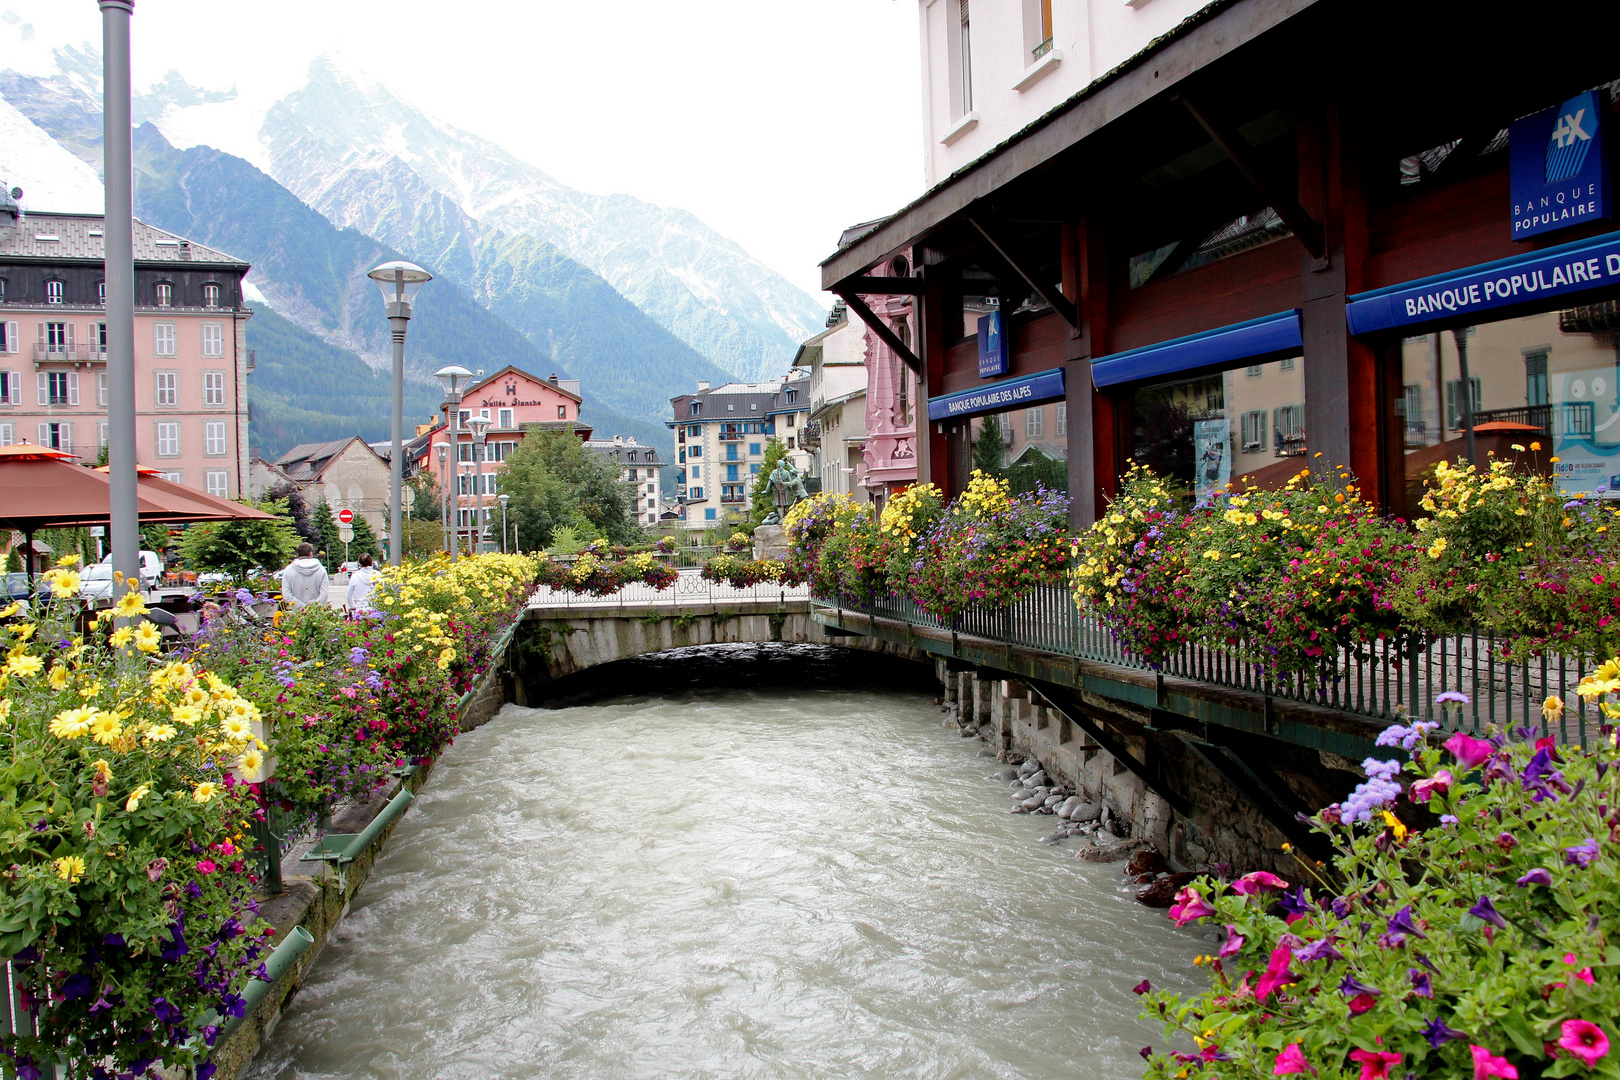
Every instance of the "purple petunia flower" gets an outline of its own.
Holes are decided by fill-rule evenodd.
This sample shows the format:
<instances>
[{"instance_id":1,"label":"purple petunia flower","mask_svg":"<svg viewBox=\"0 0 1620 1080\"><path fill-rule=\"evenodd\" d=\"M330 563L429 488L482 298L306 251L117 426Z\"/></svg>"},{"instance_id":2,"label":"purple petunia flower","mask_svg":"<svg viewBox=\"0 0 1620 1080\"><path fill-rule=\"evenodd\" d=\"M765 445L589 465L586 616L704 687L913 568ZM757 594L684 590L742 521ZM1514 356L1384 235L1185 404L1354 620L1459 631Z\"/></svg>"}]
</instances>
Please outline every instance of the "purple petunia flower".
<instances>
[{"instance_id":1,"label":"purple petunia flower","mask_svg":"<svg viewBox=\"0 0 1620 1080\"><path fill-rule=\"evenodd\" d=\"M1376 988L1363 983L1348 974L1338 986L1339 991L1347 996L1354 996L1365 994L1375 997L1380 996L1382 992Z\"/></svg>"},{"instance_id":2,"label":"purple petunia flower","mask_svg":"<svg viewBox=\"0 0 1620 1080\"><path fill-rule=\"evenodd\" d=\"M1412 986L1412 993L1416 996L1426 998L1433 998L1433 992L1431 976L1426 972L1416 968L1410 968L1407 973Z\"/></svg>"},{"instance_id":3,"label":"purple petunia flower","mask_svg":"<svg viewBox=\"0 0 1620 1080\"><path fill-rule=\"evenodd\" d=\"M1566 862L1570 865L1578 866L1583 869L1590 867L1591 863L1597 859L1600 853L1600 848L1596 840L1588 837L1584 842L1564 849Z\"/></svg>"},{"instance_id":4,"label":"purple petunia flower","mask_svg":"<svg viewBox=\"0 0 1620 1080\"><path fill-rule=\"evenodd\" d=\"M1333 935L1312 942L1296 950L1294 954L1295 959L1304 962L1311 962L1324 959L1330 963L1343 960L1344 956L1335 946L1336 939Z\"/></svg>"},{"instance_id":5,"label":"purple petunia flower","mask_svg":"<svg viewBox=\"0 0 1620 1080\"><path fill-rule=\"evenodd\" d=\"M1441 705L1453 702L1462 705L1466 705L1470 704L1470 698L1465 694L1459 691L1444 691L1434 697L1435 704Z\"/></svg>"},{"instance_id":6,"label":"purple petunia flower","mask_svg":"<svg viewBox=\"0 0 1620 1080\"><path fill-rule=\"evenodd\" d=\"M1451 1028L1447 1025L1438 1016L1423 1026L1420 1032L1433 1048L1438 1049L1449 1041L1465 1039L1470 1038L1467 1034Z\"/></svg>"},{"instance_id":7,"label":"purple petunia flower","mask_svg":"<svg viewBox=\"0 0 1620 1080\"><path fill-rule=\"evenodd\" d=\"M1352 905L1350 901L1342 897L1338 897L1333 900L1330 906L1335 916L1341 920L1346 919L1352 910Z\"/></svg>"},{"instance_id":8,"label":"purple petunia flower","mask_svg":"<svg viewBox=\"0 0 1620 1080\"><path fill-rule=\"evenodd\" d=\"M1482 895L1478 902L1467 913L1501 929L1507 929L1509 925L1503 916L1498 912L1490 898Z\"/></svg>"},{"instance_id":9,"label":"purple petunia flower","mask_svg":"<svg viewBox=\"0 0 1620 1080\"><path fill-rule=\"evenodd\" d=\"M1551 874L1544 868L1535 868L1517 879L1516 884L1520 887L1527 887L1531 885L1538 885L1547 886L1552 884Z\"/></svg>"},{"instance_id":10,"label":"purple petunia flower","mask_svg":"<svg viewBox=\"0 0 1620 1080\"><path fill-rule=\"evenodd\" d=\"M1409 903L1388 920L1387 931L1384 937L1391 945L1398 946L1404 943L1408 935L1426 939L1426 935L1412 922L1412 907Z\"/></svg>"}]
</instances>

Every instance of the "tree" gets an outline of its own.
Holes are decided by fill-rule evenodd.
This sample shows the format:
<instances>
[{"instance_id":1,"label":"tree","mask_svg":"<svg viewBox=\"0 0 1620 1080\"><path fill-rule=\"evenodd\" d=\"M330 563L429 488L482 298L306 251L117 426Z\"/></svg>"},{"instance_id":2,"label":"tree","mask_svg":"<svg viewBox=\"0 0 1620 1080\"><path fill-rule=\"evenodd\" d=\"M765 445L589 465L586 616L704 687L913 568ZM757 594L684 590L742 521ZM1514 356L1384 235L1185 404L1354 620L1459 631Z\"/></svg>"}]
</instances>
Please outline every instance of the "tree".
<instances>
[{"instance_id":1,"label":"tree","mask_svg":"<svg viewBox=\"0 0 1620 1080\"><path fill-rule=\"evenodd\" d=\"M419 519L414 517L406 521L406 533L402 556L407 559L416 559L425 558L444 550L444 538L441 526L436 521Z\"/></svg>"},{"instance_id":2,"label":"tree","mask_svg":"<svg viewBox=\"0 0 1620 1080\"><path fill-rule=\"evenodd\" d=\"M436 523L442 522L442 490L435 475L429 470L424 468L416 474L408 484L415 492L415 500L412 506L412 519Z\"/></svg>"},{"instance_id":3,"label":"tree","mask_svg":"<svg viewBox=\"0 0 1620 1080\"><path fill-rule=\"evenodd\" d=\"M508 520L517 522L524 544L532 549L549 545L556 528L570 526L581 537L603 537L615 544L634 544L645 538L643 530L630 517L629 509L635 497L630 483L622 481L616 464L585 449L578 437L563 431L539 431L528 435L507 458L499 480L500 492L509 495ZM486 507L494 505L494 516L498 517L498 503L486 495Z\"/></svg>"},{"instance_id":4,"label":"tree","mask_svg":"<svg viewBox=\"0 0 1620 1080\"><path fill-rule=\"evenodd\" d=\"M1007 444L1002 429L999 415L984 417L979 438L973 442L972 453L973 463L976 468L990 474L998 474L1003 466Z\"/></svg>"},{"instance_id":5,"label":"tree","mask_svg":"<svg viewBox=\"0 0 1620 1080\"><path fill-rule=\"evenodd\" d=\"M767 481L770 474L779 462L787 458L786 444L780 437L772 436L767 440L759 471L753 478L750 498L751 502L747 525L750 530L760 525L775 509L774 495Z\"/></svg>"},{"instance_id":6,"label":"tree","mask_svg":"<svg viewBox=\"0 0 1620 1080\"><path fill-rule=\"evenodd\" d=\"M329 571L333 571L341 560L343 548L338 536L338 524L328 505L322 501L316 504L311 515L312 529L314 537L310 542L314 545L316 556L321 559Z\"/></svg>"},{"instance_id":7,"label":"tree","mask_svg":"<svg viewBox=\"0 0 1620 1080\"><path fill-rule=\"evenodd\" d=\"M302 490L290 482L282 481L271 487L266 494L269 499L286 500L294 529L308 542L320 546L321 540L320 534L315 526L312 509Z\"/></svg>"},{"instance_id":8,"label":"tree","mask_svg":"<svg viewBox=\"0 0 1620 1080\"><path fill-rule=\"evenodd\" d=\"M224 571L241 581L252 568L278 569L289 560L300 539L292 527L285 502L266 500L255 505L259 509L277 516L275 520L256 519L196 524L187 529L181 542L181 553L188 566L198 569Z\"/></svg>"},{"instance_id":9,"label":"tree","mask_svg":"<svg viewBox=\"0 0 1620 1080\"><path fill-rule=\"evenodd\" d=\"M356 513L352 522L353 539L347 546L347 558L351 560L357 559L361 554L369 554L378 559L382 553L382 547L365 516ZM345 548L340 539L336 551L339 558L343 557Z\"/></svg>"},{"instance_id":10,"label":"tree","mask_svg":"<svg viewBox=\"0 0 1620 1080\"><path fill-rule=\"evenodd\" d=\"M5 572L10 573L17 573L25 571L22 557L19 548L14 545L9 551L6 557L5 568Z\"/></svg>"}]
</instances>

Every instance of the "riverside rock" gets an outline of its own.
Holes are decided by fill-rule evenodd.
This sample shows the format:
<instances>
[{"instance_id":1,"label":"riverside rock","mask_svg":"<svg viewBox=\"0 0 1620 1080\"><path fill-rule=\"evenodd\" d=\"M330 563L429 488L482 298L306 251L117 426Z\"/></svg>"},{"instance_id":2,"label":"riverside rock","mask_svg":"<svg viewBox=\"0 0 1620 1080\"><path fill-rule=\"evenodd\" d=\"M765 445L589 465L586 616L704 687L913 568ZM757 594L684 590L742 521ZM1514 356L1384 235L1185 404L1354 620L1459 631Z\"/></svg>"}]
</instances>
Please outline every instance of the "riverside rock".
<instances>
[{"instance_id":1,"label":"riverside rock","mask_svg":"<svg viewBox=\"0 0 1620 1080\"><path fill-rule=\"evenodd\" d=\"M1076 851L1074 857L1086 861L1103 863L1120 861L1128 857L1131 851L1138 845L1130 841L1116 840L1110 843L1083 846Z\"/></svg>"},{"instance_id":2,"label":"riverside rock","mask_svg":"<svg viewBox=\"0 0 1620 1080\"><path fill-rule=\"evenodd\" d=\"M1159 908L1168 908L1174 900L1175 894L1198 876L1191 872L1178 872L1166 874L1152 881L1136 893L1136 900L1147 906Z\"/></svg>"},{"instance_id":3,"label":"riverside rock","mask_svg":"<svg viewBox=\"0 0 1620 1080\"><path fill-rule=\"evenodd\" d=\"M1134 877L1145 874L1156 875L1169 871L1168 866L1158 852L1150 848L1145 848L1138 851L1132 856L1124 870L1125 876Z\"/></svg>"},{"instance_id":4,"label":"riverside rock","mask_svg":"<svg viewBox=\"0 0 1620 1080\"><path fill-rule=\"evenodd\" d=\"M1070 814L1070 820L1082 822L1096 821L1099 817L1102 809L1098 804L1081 801L1075 805Z\"/></svg>"}]
</instances>

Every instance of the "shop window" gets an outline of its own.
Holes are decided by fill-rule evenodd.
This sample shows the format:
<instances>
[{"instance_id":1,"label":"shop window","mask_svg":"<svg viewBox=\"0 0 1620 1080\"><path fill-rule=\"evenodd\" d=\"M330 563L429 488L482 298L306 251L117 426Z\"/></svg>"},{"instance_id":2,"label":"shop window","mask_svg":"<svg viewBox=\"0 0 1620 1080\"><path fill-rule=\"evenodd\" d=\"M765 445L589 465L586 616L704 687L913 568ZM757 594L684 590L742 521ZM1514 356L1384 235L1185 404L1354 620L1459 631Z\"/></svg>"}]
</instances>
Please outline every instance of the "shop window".
<instances>
[{"instance_id":1,"label":"shop window","mask_svg":"<svg viewBox=\"0 0 1620 1080\"><path fill-rule=\"evenodd\" d=\"M1464 428L1462 367L1466 363L1477 459L1482 465L1492 453L1553 475L1568 495L1598 493L1613 498L1620 475L1620 365L1616 334L1620 329L1620 311L1613 302L1537 314L1408 338L1401 343L1406 437L1406 507L1410 513L1421 495L1423 481L1438 461L1464 459L1468 442Z\"/></svg>"},{"instance_id":2,"label":"shop window","mask_svg":"<svg viewBox=\"0 0 1620 1080\"><path fill-rule=\"evenodd\" d=\"M1261 486L1280 486L1299 466L1283 460L1305 454L1303 371L1297 362L1286 371L1279 360L1261 365L1261 377L1250 379L1247 364L1227 371L1143 385L1134 391L1131 401L1134 428L1132 458L1190 494L1204 498L1245 477Z\"/></svg>"}]
</instances>

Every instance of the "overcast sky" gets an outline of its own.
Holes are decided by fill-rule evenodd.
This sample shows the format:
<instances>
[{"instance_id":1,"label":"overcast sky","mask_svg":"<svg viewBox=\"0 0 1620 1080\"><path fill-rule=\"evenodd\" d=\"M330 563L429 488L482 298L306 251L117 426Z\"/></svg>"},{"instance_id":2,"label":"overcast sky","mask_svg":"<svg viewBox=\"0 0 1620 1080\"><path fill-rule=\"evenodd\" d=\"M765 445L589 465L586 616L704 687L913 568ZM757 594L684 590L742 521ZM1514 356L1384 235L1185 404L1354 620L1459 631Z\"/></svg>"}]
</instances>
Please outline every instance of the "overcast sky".
<instances>
[{"instance_id":1,"label":"overcast sky","mask_svg":"<svg viewBox=\"0 0 1620 1080\"><path fill-rule=\"evenodd\" d=\"M296 87L313 56L334 51L425 111L501 145L571 186L594 193L620 192L691 211L803 288L817 291L816 262L830 254L842 227L893 212L921 191L917 0L360 0L138 0L134 20L134 70L137 89L175 68L191 83L216 90L235 86L245 99L269 102ZM0 0L0 6L35 25L35 44L100 43L100 16L95 0ZM25 65L25 57L0 57L0 68Z\"/></svg>"}]
</instances>

